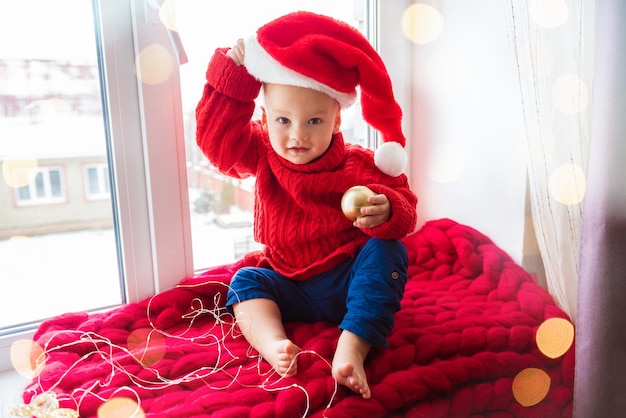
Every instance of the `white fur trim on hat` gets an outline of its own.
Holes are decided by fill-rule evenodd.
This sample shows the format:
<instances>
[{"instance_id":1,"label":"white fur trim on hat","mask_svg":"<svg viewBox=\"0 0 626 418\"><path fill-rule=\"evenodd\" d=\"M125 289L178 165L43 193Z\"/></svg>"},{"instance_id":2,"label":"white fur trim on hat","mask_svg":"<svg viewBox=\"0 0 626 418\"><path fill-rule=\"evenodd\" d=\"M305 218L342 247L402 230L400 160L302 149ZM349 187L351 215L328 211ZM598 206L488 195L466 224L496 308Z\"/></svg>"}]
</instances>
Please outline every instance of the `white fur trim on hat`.
<instances>
[{"instance_id":1,"label":"white fur trim on hat","mask_svg":"<svg viewBox=\"0 0 626 418\"><path fill-rule=\"evenodd\" d=\"M384 173L390 176L396 177L403 173L408 163L408 156L404 148L397 142L385 142L378 147L375 151L374 158L375 165Z\"/></svg>"},{"instance_id":2,"label":"white fur trim on hat","mask_svg":"<svg viewBox=\"0 0 626 418\"><path fill-rule=\"evenodd\" d=\"M338 101L343 109L352 105L356 99L356 91L348 93L338 91L311 78L301 74L282 65L261 47L254 35L248 38L245 42L244 64L249 73L258 80L264 83L268 83L288 85L313 89L324 93Z\"/></svg>"}]
</instances>

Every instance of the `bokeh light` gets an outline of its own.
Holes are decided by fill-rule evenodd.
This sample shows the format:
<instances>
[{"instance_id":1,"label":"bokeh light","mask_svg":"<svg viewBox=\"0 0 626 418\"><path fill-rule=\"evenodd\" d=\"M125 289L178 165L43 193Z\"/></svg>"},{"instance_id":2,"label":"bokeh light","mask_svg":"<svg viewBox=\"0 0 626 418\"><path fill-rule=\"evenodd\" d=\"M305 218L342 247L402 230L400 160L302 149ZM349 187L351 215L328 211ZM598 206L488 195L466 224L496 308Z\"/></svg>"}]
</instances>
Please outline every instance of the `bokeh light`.
<instances>
[{"instance_id":1,"label":"bokeh light","mask_svg":"<svg viewBox=\"0 0 626 418\"><path fill-rule=\"evenodd\" d=\"M166 350L166 345L163 335L152 329L144 328L133 331L127 339L127 347L130 352L134 356L145 366L150 367L156 363L164 357Z\"/></svg>"},{"instance_id":2,"label":"bokeh light","mask_svg":"<svg viewBox=\"0 0 626 418\"><path fill-rule=\"evenodd\" d=\"M458 146L451 144L439 144L434 147L429 158L427 169L428 176L433 180L440 183L448 183L457 180L461 175L465 167L465 160L464 155Z\"/></svg>"},{"instance_id":3,"label":"bokeh light","mask_svg":"<svg viewBox=\"0 0 626 418\"><path fill-rule=\"evenodd\" d=\"M550 29L558 27L562 25L567 21L569 14L567 5L565 0L531 0L529 7L529 12L532 19L539 26Z\"/></svg>"},{"instance_id":4,"label":"bokeh light","mask_svg":"<svg viewBox=\"0 0 626 418\"><path fill-rule=\"evenodd\" d=\"M586 192L587 184L585 174L581 167L575 164L563 164L553 171L549 180L549 189L551 196L559 202L566 205L571 205L581 203Z\"/></svg>"},{"instance_id":5,"label":"bokeh light","mask_svg":"<svg viewBox=\"0 0 626 418\"><path fill-rule=\"evenodd\" d=\"M587 109L589 101L589 96L587 87L583 81L576 75L569 73L558 78L554 84L552 90L552 99L555 106L559 111L565 114L577 114Z\"/></svg>"},{"instance_id":6,"label":"bokeh light","mask_svg":"<svg viewBox=\"0 0 626 418\"><path fill-rule=\"evenodd\" d=\"M441 90L447 92L456 92L461 85L468 79L467 72L467 63L454 51L438 52L432 55L425 64L422 73L424 80L428 86L435 86Z\"/></svg>"},{"instance_id":7,"label":"bokeh light","mask_svg":"<svg viewBox=\"0 0 626 418\"><path fill-rule=\"evenodd\" d=\"M527 368L518 373L514 379L512 385L513 394L518 403L526 407L532 406L537 404L543 400L549 391L551 380L548 374L542 370L535 368Z\"/></svg>"},{"instance_id":8,"label":"bokeh light","mask_svg":"<svg viewBox=\"0 0 626 418\"><path fill-rule=\"evenodd\" d=\"M160 7L159 12L159 17L164 26L173 31L178 31L177 25L175 9L175 0L165 0Z\"/></svg>"},{"instance_id":9,"label":"bokeh light","mask_svg":"<svg viewBox=\"0 0 626 418\"><path fill-rule=\"evenodd\" d=\"M435 8L429 5L420 3L416 3L409 6L403 14L401 24L404 35L412 42L418 44L428 44L433 42L439 38L444 28L444 19L441 13Z\"/></svg>"},{"instance_id":10,"label":"bokeh light","mask_svg":"<svg viewBox=\"0 0 626 418\"><path fill-rule=\"evenodd\" d=\"M145 418L145 413L135 400L125 397L116 397L105 402L98 408L97 415L98 418Z\"/></svg>"},{"instance_id":11,"label":"bokeh light","mask_svg":"<svg viewBox=\"0 0 626 418\"><path fill-rule=\"evenodd\" d=\"M15 236L11 236L9 239L10 242L16 242L26 240L30 239L29 238L28 236L20 235L13 235Z\"/></svg>"},{"instance_id":12,"label":"bokeh light","mask_svg":"<svg viewBox=\"0 0 626 418\"><path fill-rule=\"evenodd\" d=\"M37 376L41 371L44 365L44 351L42 347L31 340L16 340L11 344L10 355L11 363L15 371L26 378L31 379Z\"/></svg>"},{"instance_id":13,"label":"bokeh light","mask_svg":"<svg viewBox=\"0 0 626 418\"><path fill-rule=\"evenodd\" d=\"M136 76L144 83L153 85L165 82L171 75L174 68L174 59L168 50L160 44L153 44L146 47L140 51L135 61L134 70Z\"/></svg>"},{"instance_id":14,"label":"bokeh light","mask_svg":"<svg viewBox=\"0 0 626 418\"><path fill-rule=\"evenodd\" d=\"M38 173L38 159L33 156L10 156L5 158L2 164L2 169L3 177L8 186L12 188L18 188L23 187L31 183Z\"/></svg>"},{"instance_id":15,"label":"bokeh light","mask_svg":"<svg viewBox=\"0 0 626 418\"><path fill-rule=\"evenodd\" d=\"M542 323L538 329L536 335L536 340L539 350L547 357L553 359L559 358L567 352L573 344L574 336L574 327L572 323L566 319L560 318L550 318Z\"/></svg>"}]
</instances>

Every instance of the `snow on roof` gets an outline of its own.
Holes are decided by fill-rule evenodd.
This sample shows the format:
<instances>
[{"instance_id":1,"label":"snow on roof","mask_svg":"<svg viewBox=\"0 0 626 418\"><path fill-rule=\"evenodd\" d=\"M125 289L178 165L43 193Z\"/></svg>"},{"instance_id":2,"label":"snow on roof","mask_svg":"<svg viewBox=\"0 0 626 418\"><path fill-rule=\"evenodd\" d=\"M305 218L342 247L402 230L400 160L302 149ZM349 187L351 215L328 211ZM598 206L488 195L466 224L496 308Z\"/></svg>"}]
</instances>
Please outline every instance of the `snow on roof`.
<instances>
[{"instance_id":1,"label":"snow on roof","mask_svg":"<svg viewBox=\"0 0 626 418\"><path fill-rule=\"evenodd\" d=\"M44 59L96 60L95 37L91 1L83 0L20 0L18 1L0 1L0 57L6 59Z\"/></svg>"}]
</instances>

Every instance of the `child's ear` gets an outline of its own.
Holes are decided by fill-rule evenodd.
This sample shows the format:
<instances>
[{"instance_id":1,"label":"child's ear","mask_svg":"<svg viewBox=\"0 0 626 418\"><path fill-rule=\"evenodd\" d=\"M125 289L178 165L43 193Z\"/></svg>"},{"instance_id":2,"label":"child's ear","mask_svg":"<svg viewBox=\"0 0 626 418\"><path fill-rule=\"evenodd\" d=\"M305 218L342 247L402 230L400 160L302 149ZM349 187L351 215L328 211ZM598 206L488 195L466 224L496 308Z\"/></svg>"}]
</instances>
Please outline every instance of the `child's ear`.
<instances>
[{"instance_id":1,"label":"child's ear","mask_svg":"<svg viewBox=\"0 0 626 418\"><path fill-rule=\"evenodd\" d=\"M335 134L339 132L340 131L341 123L341 111L338 111L335 120L333 130L333 134Z\"/></svg>"},{"instance_id":2,"label":"child's ear","mask_svg":"<svg viewBox=\"0 0 626 418\"><path fill-rule=\"evenodd\" d=\"M263 130L266 132L268 131L267 126L267 117L266 110L264 106L260 106L262 112L261 117L261 122Z\"/></svg>"}]
</instances>

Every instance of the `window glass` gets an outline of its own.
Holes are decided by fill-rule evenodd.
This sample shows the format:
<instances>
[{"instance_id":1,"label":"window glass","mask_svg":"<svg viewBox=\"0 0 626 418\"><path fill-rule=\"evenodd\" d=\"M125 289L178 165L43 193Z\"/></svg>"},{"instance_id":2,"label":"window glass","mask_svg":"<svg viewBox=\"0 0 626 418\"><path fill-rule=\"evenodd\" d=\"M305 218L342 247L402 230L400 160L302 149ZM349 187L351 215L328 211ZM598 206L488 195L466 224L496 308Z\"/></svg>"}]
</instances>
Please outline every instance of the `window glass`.
<instances>
[{"instance_id":1,"label":"window glass","mask_svg":"<svg viewBox=\"0 0 626 418\"><path fill-rule=\"evenodd\" d=\"M60 170L50 170L48 173L50 182L51 196L54 198L58 198L62 197L62 186L61 179Z\"/></svg>"},{"instance_id":2,"label":"window glass","mask_svg":"<svg viewBox=\"0 0 626 418\"><path fill-rule=\"evenodd\" d=\"M249 251L261 247L254 241L252 232L254 197L254 179L238 180L221 175L206 159L196 145L195 134L195 108L201 96L205 80L206 67L215 48L232 46L238 38L245 38L262 25L286 13L302 9L335 17L363 30L363 0L341 1L298 0L269 2L253 0L213 1L195 0L165 1L161 9L161 19L169 27L180 34L189 61L181 67L181 89L186 143L194 266L196 270L233 261ZM342 113L342 131L347 141L367 144L367 131L357 104Z\"/></svg>"},{"instance_id":3,"label":"window glass","mask_svg":"<svg viewBox=\"0 0 626 418\"><path fill-rule=\"evenodd\" d=\"M3 313L0 317L0 336L17 328L61 313L94 309L118 304L122 302L112 207L108 183L108 164L91 1L79 0L52 1L46 0L0 0L0 85L0 165L2 169L0 180L0 305ZM85 175L84 169L90 163L95 173ZM100 199L89 199L95 193Z\"/></svg>"},{"instance_id":4,"label":"window glass","mask_svg":"<svg viewBox=\"0 0 626 418\"><path fill-rule=\"evenodd\" d=\"M57 167L43 167L36 170L26 170L17 168L13 170L12 178L30 178L29 173L36 172L33 180L27 181L27 184L16 189L16 203L18 206L29 205L41 205L64 202L65 198L63 190L61 169Z\"/></svg>"},{"instance_id":5,"label":"window glass","mask_svg":"<svg viewBox=\"0 0 626 418\"><path fill-rule=\"evenodd\" d=\"M108 177L108 168L106 164L98 164L96 165L89 165L85 167L85 183L87 198L90 199L110 199L110 187Z\"/></svg>"}]
</instances>

